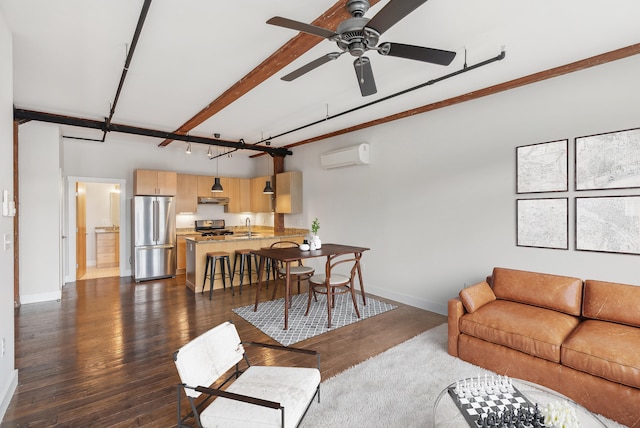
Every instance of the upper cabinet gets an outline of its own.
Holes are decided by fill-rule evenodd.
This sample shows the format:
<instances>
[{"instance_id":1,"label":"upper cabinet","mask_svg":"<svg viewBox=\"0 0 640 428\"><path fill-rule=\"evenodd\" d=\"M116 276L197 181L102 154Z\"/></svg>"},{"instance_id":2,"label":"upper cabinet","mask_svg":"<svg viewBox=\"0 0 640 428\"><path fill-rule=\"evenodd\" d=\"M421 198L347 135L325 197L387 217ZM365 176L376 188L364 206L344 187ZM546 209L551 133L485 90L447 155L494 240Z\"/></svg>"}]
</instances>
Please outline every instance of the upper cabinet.
<instances>
[{"instance_id":1,"label":"upper cabinet","mask_svg":"<svg viewBox=\"0 0 640 428\"><path fill-rule=\"evenodd\" d=\"M276 207L275 211L278 213L302 213L302 172L298 171L291 171L287 172L276 174L276 186L275 190L276 198Z\"/></svg>"},{"instance_id":2,"label":"upper cabinet","mask_svg":"<svg viewBox=\"0 0 640 428\"><path fill-rule=\"evenodd\" d=\"M177 173L170 171L163 171L138 169L134 171L134 195L153 195L174 196L177 192Z\"/></svg>"},{"instance_id":3,"label":"upper cabinet","mask_svg":"<svg viewBox=\"0 0 640 428\"><path fill-rule=\"evenodd\" d=\"M225 206L224 210L228 213L236 213L251 212L251 179L245 178L228 178L229 186L229 204Z\"/></svg>"},{"instance_id":4,"label":"upper cabinet","mask_svg":"<svg viewBox=\"0 0 640 428\"><path fill-rule=\"evenodd\" d=\"M272 212L272 199L274 195L270 194L264 194L263 192L267 180L273 181L271 176L255 177L251 179L251 187L250 192L251 196L250 205L250 211L255 213Z\"/></svg>"},{"instance_id":5,"label":"upper cabinet","mask_svg":"<svg viewBox=\"0 0 640 428\"><path fill-rule=\"evenodd\" d=\"M198 184L198 176L193 175L177 174L176 212L177 214L182 213L195 213L197 210Z\"/></svg>"},{"instance_id":6,"label":"upper cabinet","mask_svg":"<svg viewBox=\"0 0 640 428\"><path fill-rule=\"evenodd\" d=\"M225 177L219 177L221 185L223 188L223 192L211 192L211 189L214 183L215 177L211 176L198 176L197 193L197 197L229 197L229 178Z\"/></svg>"}]
</instances>

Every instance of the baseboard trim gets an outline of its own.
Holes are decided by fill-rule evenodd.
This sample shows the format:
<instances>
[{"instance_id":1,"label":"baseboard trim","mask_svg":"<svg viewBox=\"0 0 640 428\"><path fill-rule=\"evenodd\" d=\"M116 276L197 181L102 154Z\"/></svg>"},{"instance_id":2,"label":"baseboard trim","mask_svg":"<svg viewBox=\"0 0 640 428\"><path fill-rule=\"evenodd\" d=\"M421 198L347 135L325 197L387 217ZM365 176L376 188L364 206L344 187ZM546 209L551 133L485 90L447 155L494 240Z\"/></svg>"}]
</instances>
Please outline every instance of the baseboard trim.
<instances>
[{"instance_id":1,"label":"baseboard trim","mask_svg":"<svg viewBox=\"0 0 640 428\"><path fill-rule=\"evenodd\" d=\"M405 304L421 309L440 314L441 315L447 315L447 306L448 305L417 298L413 296L391 291L387 289L383 289L374 287L365 287L365 293L369 294L370 293L377 296L393 300Z\"/></svg>"},{"instance_id":2,"label":"baseboard trim","mask_svg":"<svg viewBox=\"0 0 640 428\"><path fill-rule=\"evenodd\" d=\"M11 400L14 394L18 384L18 369L13 370L11 378L10 378L5 391L3 391L2 399L0 403L0 421L4 419L4 416L9 406Z\"/></svg>"},{"instance_id":3,"label":"baseboard trim","mask_svg":"<svg viewBox=\"0 0 640 428\"><path fill-rule=\"evenodd\" d=\"M20 303L23 304L36 303L50 301L57 301L61 300L61 290L54 292L23 295L20 296Z\"/></svg>"}]
</instances>

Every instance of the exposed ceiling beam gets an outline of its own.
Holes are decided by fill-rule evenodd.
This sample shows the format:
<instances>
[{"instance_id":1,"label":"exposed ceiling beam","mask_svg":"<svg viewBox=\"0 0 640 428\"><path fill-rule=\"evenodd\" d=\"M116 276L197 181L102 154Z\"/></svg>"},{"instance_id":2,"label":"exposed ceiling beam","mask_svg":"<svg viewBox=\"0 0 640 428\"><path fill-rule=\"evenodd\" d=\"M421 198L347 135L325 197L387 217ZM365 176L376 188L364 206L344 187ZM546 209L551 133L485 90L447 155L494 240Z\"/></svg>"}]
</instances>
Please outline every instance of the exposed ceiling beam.
<instances>
[{"instance_id":1,"label":"exposed ceiling beam","mask_svg":"<svg viewBox=\"0 0 640 428\"><path fill-rule=\"evenodd\" d=\"M226 91L176 130L173 134L185 134L228 106L281 70L319 43L325 39L316 36L303 33L299 33ZM351 17L345 6L345 0L340 0L314 21L312 25L334 30L340 22ZM166 139L158 145L165 146L171 143L172 139ZM368 0L371 6L375 5L380 0Z\"/></svg>"},{"instance_id":2,"label":"exposed ceiling beam","mask_svg":"<svg viewBox=\"0 0 640 428\"><path fill-rule=\"evenodd\" d=\"M454 97L374 120L294 143L282 147L291 148L338 136L412 116L487 96L567 74L640 54L640 43L619 49L533 74L464 94ZM255 157L260 155L251 155Z\"/></svg>"},{"instance_id":3,"label":"exposed ceiling beam","mask_svg":"<svg viewBox=\"0 0 640 428\"><path fill-rule=\"evenodd\" d=\"M162 131L119 124L110 122L79 118L54 114L14 108L14 120L18 122L25 120L27 121L31 120L100 130L104 132L117 132L156 138L178 140L193 143L205 144L230 148L241 150L251 150L271 154L269 155L282 157L293 154L290 150L282 147L271 147L249 144L242 142L228 141L210 138L178 134Z\"/></svg>"}]
</instances>

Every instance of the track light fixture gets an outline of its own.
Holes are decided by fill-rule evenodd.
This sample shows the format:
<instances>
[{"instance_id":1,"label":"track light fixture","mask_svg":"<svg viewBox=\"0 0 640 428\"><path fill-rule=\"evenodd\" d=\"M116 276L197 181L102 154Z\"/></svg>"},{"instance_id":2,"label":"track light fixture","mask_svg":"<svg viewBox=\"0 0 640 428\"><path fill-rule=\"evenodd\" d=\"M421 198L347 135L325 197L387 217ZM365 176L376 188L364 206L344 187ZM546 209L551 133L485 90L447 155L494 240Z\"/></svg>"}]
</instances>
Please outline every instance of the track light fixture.
<instances>
[{"instance_id":1,"label":"track light fixture","mask_svg":"<svg viewBox=\"0 0 640 428\"><path fill-rule=\"evenodd\" d=\"M211 150L211 147L209 147L207 154L208 158L212 158L213 156L213 154Z\"/></svg>"},{"instance_id":2,"label":"track light fixture","mask_svg":"<svg viewBox=\"0 0 640 428\"><path fill-rule=\"evenodd\" d=\"M192 153L191 148L191 143L188 143L187 146L186 150L186 154L190 154Z\"/></svg>"}]
</instances>

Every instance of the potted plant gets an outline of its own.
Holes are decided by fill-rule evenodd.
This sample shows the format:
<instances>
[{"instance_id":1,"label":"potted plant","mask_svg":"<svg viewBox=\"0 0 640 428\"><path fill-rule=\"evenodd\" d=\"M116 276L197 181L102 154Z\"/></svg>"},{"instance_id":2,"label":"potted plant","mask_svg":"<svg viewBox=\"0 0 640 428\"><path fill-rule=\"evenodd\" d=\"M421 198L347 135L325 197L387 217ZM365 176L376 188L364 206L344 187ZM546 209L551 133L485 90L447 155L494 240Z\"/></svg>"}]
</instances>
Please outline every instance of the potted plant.
<instances>
[{"instance_id":1,"label":"potted plant","mask_svg":"<svg viewBox=\"0 0 640 428\"><path fill-rule=\"evenodd\" d=\"M320 249L321 247L321 241L317 234L320 227L320 223L317 217L312 221L311 227L312 237L312 241L313 241L315 245L315 249Z\"/></svg>"}]
</instances>

